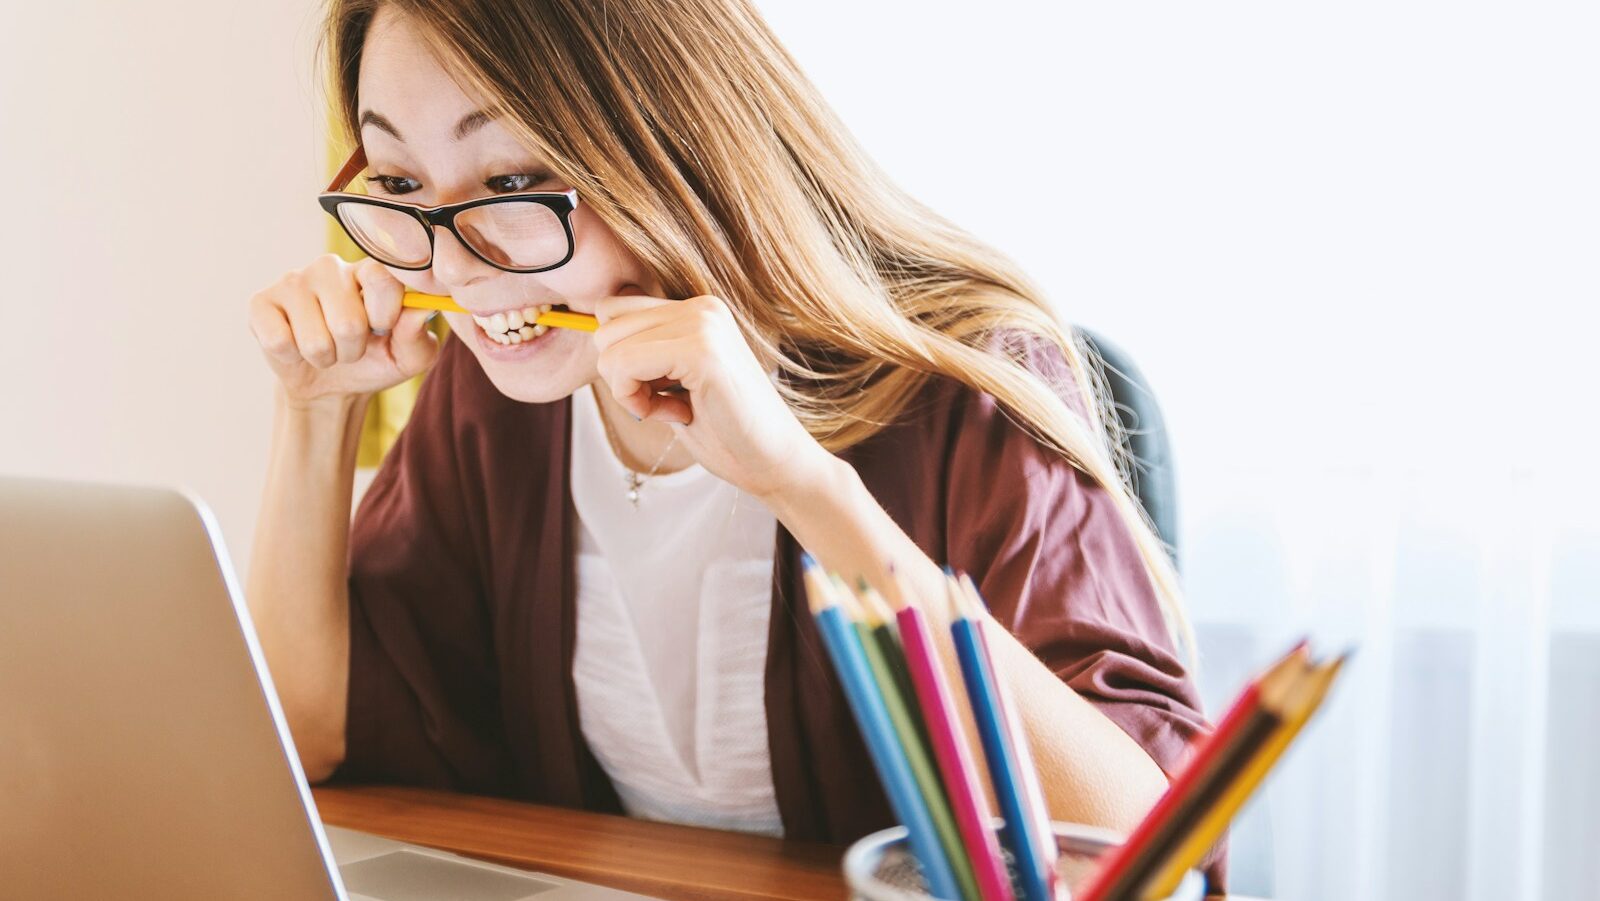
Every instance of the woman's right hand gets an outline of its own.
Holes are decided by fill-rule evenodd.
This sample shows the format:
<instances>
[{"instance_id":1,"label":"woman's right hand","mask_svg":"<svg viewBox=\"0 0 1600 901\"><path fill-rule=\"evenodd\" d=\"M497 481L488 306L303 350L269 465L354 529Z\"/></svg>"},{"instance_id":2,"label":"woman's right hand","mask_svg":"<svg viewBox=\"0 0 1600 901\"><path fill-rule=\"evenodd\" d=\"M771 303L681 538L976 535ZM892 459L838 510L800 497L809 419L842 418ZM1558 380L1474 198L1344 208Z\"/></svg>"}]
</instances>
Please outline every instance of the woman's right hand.
<instances>
[{"instance_id":1,"label":"woman's right hand","mask_svg":"<svg viewBox=\"0 0 1600 901\"><path fill-rule=\"evenodd\" d=\"M381 264L369 258L353 264L327 253L300 270L293 270L250 299L250 327L291 402L305 404L324 399L368 394L397 384L430 368L438 354L438 341L426 327L431 311L401 308L404 286Z\"/></svg>"}]
</instances>

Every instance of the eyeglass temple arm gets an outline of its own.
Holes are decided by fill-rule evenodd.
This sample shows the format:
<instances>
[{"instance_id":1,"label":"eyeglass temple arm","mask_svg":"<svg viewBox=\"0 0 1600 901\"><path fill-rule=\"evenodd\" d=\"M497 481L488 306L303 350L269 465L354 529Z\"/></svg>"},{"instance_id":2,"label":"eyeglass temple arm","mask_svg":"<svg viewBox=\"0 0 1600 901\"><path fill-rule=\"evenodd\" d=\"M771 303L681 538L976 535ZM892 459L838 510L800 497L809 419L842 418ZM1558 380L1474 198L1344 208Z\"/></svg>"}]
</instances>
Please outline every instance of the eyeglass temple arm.
<instances>
[{"instance_id":1,"label":"eyeglass temple arm","mask_svg":"<svg viewBox=\"0 0 1600 901\"><path fill-rule=\"evenodd\" d=\"M349 183L367 164L363 146L357 146L353 154L333 178L325 192L333 192L342 191Z\"/></svg>"}]
</instances>

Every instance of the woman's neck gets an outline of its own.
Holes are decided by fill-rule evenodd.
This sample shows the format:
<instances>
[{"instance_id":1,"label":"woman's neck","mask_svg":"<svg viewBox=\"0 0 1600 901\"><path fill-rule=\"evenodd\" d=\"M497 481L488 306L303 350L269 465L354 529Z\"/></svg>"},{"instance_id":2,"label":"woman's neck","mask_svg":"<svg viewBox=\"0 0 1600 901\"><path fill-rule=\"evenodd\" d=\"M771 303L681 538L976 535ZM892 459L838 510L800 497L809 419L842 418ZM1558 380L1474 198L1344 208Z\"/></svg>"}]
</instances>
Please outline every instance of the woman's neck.
<instances>
[{"instance_id":1,"label":"woman's neck","mask_svg":"<svg viewBox=\"0 0 1600 901\"><path fill-rule=\"evenodd\" d=\"M660 461L656 474L675 472L696 463L693 454L681 441L673 443L674 434L670 426L661 422L637 420L613 398L609 389L602 380L597 380L590 385L601 416L612 440L613 448L626 468L642 474L647 472Z\"/></svg>"}]
</instances>

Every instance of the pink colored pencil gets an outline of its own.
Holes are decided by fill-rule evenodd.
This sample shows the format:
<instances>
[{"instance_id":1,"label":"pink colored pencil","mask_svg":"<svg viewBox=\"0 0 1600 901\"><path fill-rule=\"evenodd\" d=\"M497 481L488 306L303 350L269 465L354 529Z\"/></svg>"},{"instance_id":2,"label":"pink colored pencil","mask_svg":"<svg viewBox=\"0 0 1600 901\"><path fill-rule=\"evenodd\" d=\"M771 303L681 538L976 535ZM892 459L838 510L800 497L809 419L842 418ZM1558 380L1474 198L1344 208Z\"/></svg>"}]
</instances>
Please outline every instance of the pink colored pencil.
<instances>
[{"instance_id":1,"label":"pink colored pencil","mask_svg":"<svg viewBox=\"0 0 1600 901\"><path fill-rule=\"evenodd\" d=\"M903 604L895 614L913 686L920 702L934 756L942 774L961 836L966 846L983 901L1014 901L1011 885L978 773L966 740L961 733L954 702L925 616L905 597Z\"/></svg>"}]
</instances>

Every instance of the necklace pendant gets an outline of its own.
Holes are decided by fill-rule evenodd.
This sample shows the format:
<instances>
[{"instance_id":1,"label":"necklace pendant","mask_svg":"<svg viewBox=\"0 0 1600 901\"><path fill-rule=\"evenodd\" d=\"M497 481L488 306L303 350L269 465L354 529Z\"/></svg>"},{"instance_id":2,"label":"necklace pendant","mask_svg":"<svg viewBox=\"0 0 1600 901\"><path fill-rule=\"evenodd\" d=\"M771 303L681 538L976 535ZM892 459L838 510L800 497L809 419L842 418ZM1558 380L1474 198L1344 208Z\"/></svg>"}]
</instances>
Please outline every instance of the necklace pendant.
<instances>
[{"instance_id":1,"label":"necklace pendant","mask_svg":"<svg viewBox=\"0 0 1600 901\"><path fill-rule=\"evenodd\" d=\"M638 509L640 495L639 490L643 480L638 473L629 471L625 481L627 485L628 489L626 493L626 497L631 503L635 509Z\"/></svg>"}]
</instances>

